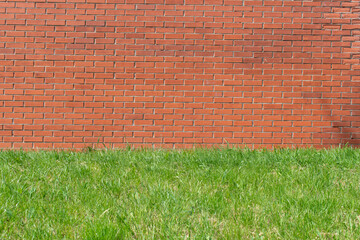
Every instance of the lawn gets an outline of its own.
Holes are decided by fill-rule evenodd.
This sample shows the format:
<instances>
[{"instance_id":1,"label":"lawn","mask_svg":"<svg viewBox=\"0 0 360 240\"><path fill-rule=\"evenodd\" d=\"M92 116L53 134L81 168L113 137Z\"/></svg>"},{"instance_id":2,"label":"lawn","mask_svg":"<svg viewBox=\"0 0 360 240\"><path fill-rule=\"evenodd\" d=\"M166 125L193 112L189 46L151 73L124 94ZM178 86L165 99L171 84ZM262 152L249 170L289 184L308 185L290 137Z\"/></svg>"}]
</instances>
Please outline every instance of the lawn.
<instances>
[{"instance_id":1,"label":"lawn","mask_svg":"<svg viewBox=\"0 0 360 240\"><path fill-rule=\"evenodd\" d=\"M358 239L360 235L360 149L347 148L326 150L298 149L257 150L226 148L219 149L171 150L90 150L82 152L60 151L0 151L0 239Z\"/></svg>"}]
</instances>

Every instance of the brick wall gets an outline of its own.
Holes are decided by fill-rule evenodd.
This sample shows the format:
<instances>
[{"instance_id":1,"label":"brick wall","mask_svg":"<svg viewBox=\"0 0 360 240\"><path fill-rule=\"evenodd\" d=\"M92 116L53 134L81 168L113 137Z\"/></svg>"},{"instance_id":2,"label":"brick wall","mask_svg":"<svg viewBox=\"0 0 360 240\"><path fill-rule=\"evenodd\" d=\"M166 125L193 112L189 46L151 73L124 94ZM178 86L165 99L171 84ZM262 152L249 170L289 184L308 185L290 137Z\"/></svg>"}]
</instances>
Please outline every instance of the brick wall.
<instances>
[{"instance_id":1,"label":"brick wall","mask_svg":"<svg viewBox=\"0 0 360 240\"><path fill-rule=\"evenodd\" d=\"M1 0L0 8L0 148L80 148L101 144L120 148L129 144L136 146L187 147L218 144L237 144L251 147L302 146L328 147L346 143L360 146L360 0L269 1L225 0L49 0L7 1Z\"/></svg>"}]
</instances>

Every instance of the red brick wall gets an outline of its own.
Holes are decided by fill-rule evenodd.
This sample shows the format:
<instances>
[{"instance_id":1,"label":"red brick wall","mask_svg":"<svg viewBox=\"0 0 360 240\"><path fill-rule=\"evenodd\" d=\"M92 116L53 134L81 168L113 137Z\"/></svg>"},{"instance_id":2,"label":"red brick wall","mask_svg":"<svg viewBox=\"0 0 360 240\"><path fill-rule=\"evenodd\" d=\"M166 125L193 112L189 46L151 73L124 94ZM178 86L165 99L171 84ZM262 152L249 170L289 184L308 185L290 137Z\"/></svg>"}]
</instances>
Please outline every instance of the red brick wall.
<instances>
[{"instance_id":1,"label":"red brick wall","mask_svg":"<svg viewBox=\"0 0 360 240\"><path fill-rule=\"evenodd\" d=\"M318 147L345 144L360 145L360 0L267 1L225 0L58 0L1 1L0 5L0 148L78 148L104 143L108 146L119 147L127 145L165 147L191 147L195 145L238 144L251 147L294 146L312 145Z\"/></svg>"}]
</instances>

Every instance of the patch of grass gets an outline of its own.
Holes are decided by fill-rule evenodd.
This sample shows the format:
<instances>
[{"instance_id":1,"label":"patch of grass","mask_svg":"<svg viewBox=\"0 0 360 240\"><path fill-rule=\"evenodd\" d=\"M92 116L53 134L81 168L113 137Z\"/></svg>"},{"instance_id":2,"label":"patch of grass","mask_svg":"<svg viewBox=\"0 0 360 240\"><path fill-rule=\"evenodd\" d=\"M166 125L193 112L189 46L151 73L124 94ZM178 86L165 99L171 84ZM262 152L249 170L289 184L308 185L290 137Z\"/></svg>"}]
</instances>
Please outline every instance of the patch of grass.
<instances>
[{"instance_id":1,"label":"patch of grass","mask_svg":"<svg viewBox=\"0 0 360 240\"><path fill-rule=\"evenodd\" d=\"M226 149L164 150L101 150L81 152L53 151L26 152L22 151L0 151L0 239L358 239L360 235L360 150L348 148L324 150L304 149L278 149L273 151L225 148Z\"/></svg>"}]
</instances>

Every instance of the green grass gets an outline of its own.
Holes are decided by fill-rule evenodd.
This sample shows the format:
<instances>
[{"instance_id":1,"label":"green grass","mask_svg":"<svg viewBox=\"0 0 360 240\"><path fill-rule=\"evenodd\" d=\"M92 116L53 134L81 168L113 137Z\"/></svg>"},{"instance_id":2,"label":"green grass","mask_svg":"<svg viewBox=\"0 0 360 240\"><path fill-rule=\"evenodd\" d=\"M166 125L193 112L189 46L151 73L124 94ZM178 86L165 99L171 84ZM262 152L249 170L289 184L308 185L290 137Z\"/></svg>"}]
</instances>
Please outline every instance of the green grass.
<instances>
[{"instance_id":1,"label":"green grass","mask_svg":"<svg viewBox=\"0 0 360 240\"><path fill-rule=\"evenodd\" d=\"M72 152L41 151L37 152L11 151L0 151L0 239L359 239L360 233L360 150L348 148L325 150L303 149L289 150L257 151L226 148L221 150L211 149L183 150L132 150Z\"/></svg>"}]
</instances>

